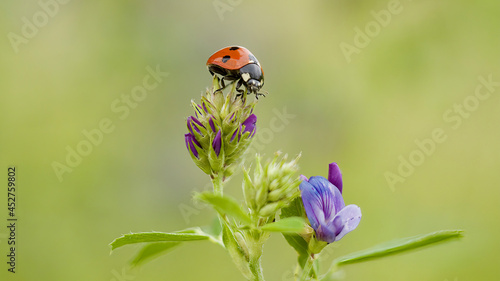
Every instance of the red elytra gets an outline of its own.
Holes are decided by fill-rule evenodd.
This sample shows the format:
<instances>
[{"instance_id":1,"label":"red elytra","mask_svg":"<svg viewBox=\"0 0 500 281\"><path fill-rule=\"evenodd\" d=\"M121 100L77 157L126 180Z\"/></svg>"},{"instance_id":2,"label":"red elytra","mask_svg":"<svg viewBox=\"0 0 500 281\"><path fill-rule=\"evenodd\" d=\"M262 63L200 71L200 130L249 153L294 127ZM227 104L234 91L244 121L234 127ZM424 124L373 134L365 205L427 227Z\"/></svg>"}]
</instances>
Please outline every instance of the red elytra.
<instances>
[{"instance_id":1,"label":"red elytra","mask_svg":"<svg viewBox=\"0 0 500 281\"><path fill-rule=\"evenodd\" d=\"M239 69L248 64L254 63L260 66L259 62L253 54L247 49L243 47L239 46L229 46L231 47L226 47L214 53L207 61L207 65L217 65L225 69L230 70L235 70Z\"/></svg>"}]
</instances>

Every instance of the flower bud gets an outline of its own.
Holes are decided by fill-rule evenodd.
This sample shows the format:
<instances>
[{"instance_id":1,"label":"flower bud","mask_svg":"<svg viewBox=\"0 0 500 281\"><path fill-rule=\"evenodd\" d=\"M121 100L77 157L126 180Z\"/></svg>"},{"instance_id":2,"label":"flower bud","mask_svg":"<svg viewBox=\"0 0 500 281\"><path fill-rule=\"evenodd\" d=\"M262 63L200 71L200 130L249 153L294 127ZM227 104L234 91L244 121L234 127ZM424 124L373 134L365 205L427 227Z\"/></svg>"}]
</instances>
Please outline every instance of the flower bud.
<instances>
[{"instance_id":1,"label":"flower bud","mask_svg":"<svg viewBox=\"0 0 500 281\"><path fill-rule=\"evenodd\" d=\"M253 136L255 133L256 127L257 117L255 114L251 114L242 124L242 125L244 128L242 135L243 134L247 132L250 132L250 137L254 137Z\"/></svg>"},{"instance_id":2,"label":"flower bud","mask_svg":"<svg viewBox=\"0 0 500 281\"><path fill-rule=\"evenodd\" d=\"M256 202L256 190L250 178L249 171L245 169L243 171L244 176L243 185L243 191L245 199L245 201L250 210L255 210L257 209Z\"/></svg>"},{"instance_id":3,"label":"flower bud","mask_svg":"<svg viewBox=\"0 0 500 281\"><path fill-rule=\"evenodd\" d=\"M209 124L212 131L213 133L214 131L214 133L219 131L220 132L215 124L214 118L215 117L211 116L209 118Z\"/></svg>"},{"instance_id":4,"label":"flower bud","mask_svg":"<svg viewBox=\"0 0 500 281\"><path fill-rule=\"evenodd\" d=\"M221 135L221 131L219 130L217 134L212 143L212 146L217 156L218 158L219 156L222 144Z\"/></svg>"},{"instance_id":5,"label":"flower bud","mask_svg":"<svg viewBox=\"0 0 500 281\"><path fill-rule=\"evenodd\" d=\"M273 202L275 203L270 203L261 208L259 212L259 216L264 217L273 217L279 209L287 205L283 202Z\"/></svg>"},{"instance_id":6,"label":"flower bud","mask_svg":"<svg viewBox=\"0 0 500 281\"><path fill-rule=\"evenodd\" d=\"M235 232L234 235L235 238L245 258L245 259L249 259L249 250L246 241L243 236L240 232Z\"/></svg>"},{"instance_id":7,"label":"flower bud","mask_svg":"<svg viewBox=\"0 0 500 281\"><path fill-rule=\"evenodd\" d=\"M192 154L194 157L199 158L199 154L196 148L197 147L201 148L201 146L191 133L187 134L185 134L185 142L188 149Z\"/></svg>"},{"instance_id":8,"label":"flower bud","mask_svg":"<svg viewBox=\"0 0 500 281\"><path fill-rule=\"evenodd\" d=\"M262 166L259 155L256 156L256 165L254 169L254 176L252 181L247 170L244 173L244 182L243 187L245 195L245 201L252 213L257 214L262 217L271 217L275 215L278 210L287 205L295 198L299 196L300 192L298 188L300 181L299 177L295 175L298 169L297 161L298 157L290 162L286 162L287 155L281 158L279 151L272 160L267 162Z\"/></svg>"},{"instance_id":9,"label":"flower bud","mask_svg":"<svg viewBox=\"0 0 500 281\"><path fill-rule=\"evenodd\" d=\"M220 80L215 75L213 86L201 99L201 103L197 104L191 100L195 115L187 118L187 127L189 134L185 136L186 145L196 164L206 173L212 176L218 175L225 179L232 175L235 169L242 160L242 157L250 145L256 130L256 126L257 116L252 113L256 102L248 103L243 99L237 97L237 92L234 85L228 94L224 96L220 86Z\"/></svg>"}]
</instances>

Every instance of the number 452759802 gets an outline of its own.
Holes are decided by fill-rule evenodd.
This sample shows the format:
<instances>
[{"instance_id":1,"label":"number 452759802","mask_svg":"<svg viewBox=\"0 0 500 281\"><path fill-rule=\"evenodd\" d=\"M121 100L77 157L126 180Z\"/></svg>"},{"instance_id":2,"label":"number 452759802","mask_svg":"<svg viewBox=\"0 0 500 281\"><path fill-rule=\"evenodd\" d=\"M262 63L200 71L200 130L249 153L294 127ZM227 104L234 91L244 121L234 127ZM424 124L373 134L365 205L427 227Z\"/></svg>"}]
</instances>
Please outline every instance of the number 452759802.
<instances>
[{"instance_id":1,"label":"number 452759802","mask_svg":"<svg viewBox=\"0 0 500 281\"><path fill-rule=\"evenodd\" d=\"M11 217L15 217L15 201L16 181L16 171L15 167L9 167L8 170L8 199L7 199L9 215Z\"/></svg>"}]
</instances>

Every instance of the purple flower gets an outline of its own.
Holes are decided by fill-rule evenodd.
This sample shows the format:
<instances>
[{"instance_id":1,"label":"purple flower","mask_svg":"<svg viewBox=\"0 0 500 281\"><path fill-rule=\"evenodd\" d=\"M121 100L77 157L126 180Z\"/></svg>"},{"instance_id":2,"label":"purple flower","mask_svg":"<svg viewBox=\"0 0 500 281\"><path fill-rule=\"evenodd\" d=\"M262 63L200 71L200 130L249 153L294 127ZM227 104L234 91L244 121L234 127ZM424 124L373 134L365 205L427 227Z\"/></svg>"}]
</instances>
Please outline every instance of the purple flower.
<instances>
[{"instance_id":1,"label":"purple flower","mask_svg":"<svg viewBox=\"0 0 500 281\"><path fill-rule=\"evenodd\" d=\"M361 218L361 211L359 207L355 205L345 205L342 195L342 178L340 170L336 163L329 164L329 173L328 180L320 176L313 176L308 179L302 176L303 181L300 185L301 195L305 210L312 227L316 231L317 239L329 243L339 240L358 226Z\"/></svg>"},{"instance_id":2,"label":"purple flower","mask_svg":"<svg viewBox=\"0 0 500 281\"><path fill-rule=\"evenodd\" d=\"M241 124L238 129L235 130L230 140L231 143L235 138L237 135L238 137L238 141L240 141L241 133L241 128L242 130Z\"/></svg>"},{"instance_id":3,"label":"purple flower","mask_svg":"<svg viewBox=\"0 0 500 281\"><path fill-rule=\"evenodd\" d=\"M221 134L221 130L219 130L213 141L212 146L218 158L218 156L219 156L222 144Z\"/></svg>"},{"instance_id":4,"label":"purple flower","mask_svg":"<svg viewBox=\"0 0 500 281\"><path fill-rule=\"evenodd\" d=\"M201 110L203 109L200 105L196 105L198 106L194 107L195 109L195 113L196 117L203 116L203 114Z\"/></svg>"},{"instance_id":5,"label":"purple flower","mask_svg":"<svg viewBox=\"0 0 500 281\"><path fill-rule=\"evenodd\" d=\"M194 135L194 130L200 134L201 134L201 132L199 128L194 124L192 123L196 123L199 126L204 128L203 124L197 119L195 117L191 116L187 118L187 124L188 130L192 133L190 134Z\"/></svg>"},{"instance_id":6,"label":"purple flower","mask_svg":"<svg viewBox=\"0 0 500 281\"><path fill-rule=\"evenodd\" d=\"M209 120L209 124L211 128L214 133L216 132L216 128L213 118L213 116L210 116Z\"/></svg>"},{"instance_id":7,"label":"purple flower","mask_svg":"<svg viewBox=\"0 0 500 281\"><path fill-rule=\"evenodd\" d=\"M244 129L242 133L243 134L247 132L250 132L250 137L253 137L254 133L255 135L256 127L257 117L255 114L251 114L242 124L244 127Z\"/></svg>"},{"instance_id":8,"label":"purple flower","mask_svg":"<svg viewBox=\"0 0 500 281\"><path fill-rule=\"evenodd\" d=\"M238 143L240 140L241 136L247 132L250 132L249 136L250 138L254 136L255 135L256 127L257 117L255 114L251 114L239 127L239 128L235 130L230 140L231 143L234 140L237 135L238 137Z\"/></svg>"},{"instance_id":9,"label":"purple flower","mask_svg":"<svg viewBox=\"0 0 500 281\"><path fill-rule=\"evenodd\" d=\"M341 194L342 192L343 185L341 172L337 164L335 163L331 163L330 162L329 167L328 181L333 184L333 185L339 189L339 190Z\"/></svg>"},{"instance_id":10,"label":"purple flower","mask_svg":"<svg viewBox=\"0 0 500 281\"><path fill-rule=\"evenodd\" d=\"M196 147L197 146L201 148L201 146L199 143L191 133L187 133L189 134L185 134L185 141L187 149L192 152L195 157L198 158L199 155L197 150Z\"/></svg>"}]
</instances>

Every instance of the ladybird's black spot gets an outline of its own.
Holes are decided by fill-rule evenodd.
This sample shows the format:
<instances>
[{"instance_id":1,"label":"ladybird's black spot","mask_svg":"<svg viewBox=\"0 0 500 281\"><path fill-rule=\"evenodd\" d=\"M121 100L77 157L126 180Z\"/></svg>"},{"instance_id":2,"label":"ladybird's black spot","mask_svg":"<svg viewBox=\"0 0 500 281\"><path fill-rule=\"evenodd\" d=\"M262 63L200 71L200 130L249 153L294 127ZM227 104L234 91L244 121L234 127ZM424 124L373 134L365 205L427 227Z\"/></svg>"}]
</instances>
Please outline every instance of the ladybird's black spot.
<instances>
[{"instance_id":1,"label":"ladybird's black spot","mask_svg":"<svg viewBox=\"0 0 500 281\"><path fill-rule=\"evenodd\" d=\"M222 62L225 63L231 58L229 57L231 56L227 55L222 58Z\"/></svg>"},{"instance_id":2,"label":"ladybird's black spot","mask_svg":"<svg viewBox=\"0 0 500 281\"><path fill-rule=\"evenodd\" d=\"M231 50L236 50L240 48L236 46L235 46L232 47L228 49Z\"/></svg>"},{"instance_id":3,"label":"ladybird's black spot","mask_svg":"<svg viewBox=\"0 0 500 281\"><path fill-rule=\"evenodd\" d=\"M248 55L250 61L257 62L257 59L255 58L256 57L251 54Z\"/></svg>"}]
</instances>

